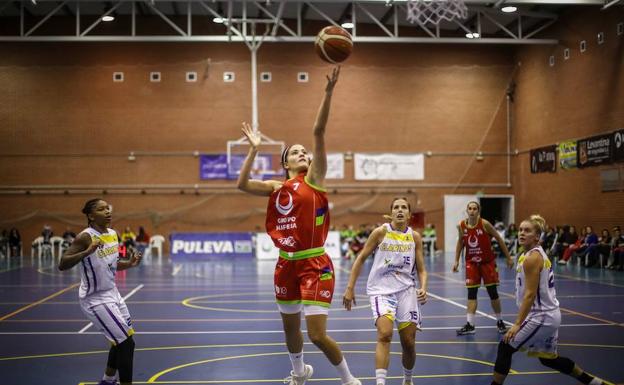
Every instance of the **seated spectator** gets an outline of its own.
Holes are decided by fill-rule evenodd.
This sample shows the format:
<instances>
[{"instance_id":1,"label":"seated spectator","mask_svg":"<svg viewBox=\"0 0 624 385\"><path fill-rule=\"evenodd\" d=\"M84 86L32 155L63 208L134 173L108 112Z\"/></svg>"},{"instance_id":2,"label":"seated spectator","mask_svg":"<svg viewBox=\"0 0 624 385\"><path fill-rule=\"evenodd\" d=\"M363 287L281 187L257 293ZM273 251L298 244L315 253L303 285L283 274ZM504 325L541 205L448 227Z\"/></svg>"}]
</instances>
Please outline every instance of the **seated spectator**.
<instances>
[{"instance_id":1,"label":"seated spectator","mask_svg":"<svg viewBox=\"0 0 624 385\"><path fill-rule=\"evenodd\" d=\"M343 257L350 260L354 256L351 251L351 244L355 237L355 232L352 225L347 226L343 224L343 228L340 232L341 244L341 249Z\"/></svg>"},{"instance_id":2,"label":"seated spectator","mask_svg":"<svg viewBox=\"0 0 624 385\"><path fill-rule=\"evenodd\" d=\"M564 264L568 261L563 259L566 254L571 246L576 244L580 245L580 239L576 231L575 226L568 226L564 226L564 231L561 237L560 247L558 248L556 256L560 259L557 263ZM568 228L566 232L566 227Z\"/></svg>"},{"instance_id":3,"label":"seated spectator","mask_svg":"<svg viewBox=\"0 0 624 385\"><path fill-rule=\"evenodd\" d=\"M125 247L135 247L135 242L136 236L134 232L129 228L131 227L126 227L124 231L121 235L121 240Z\"/></svg>"},{"instance_id":4,"label":"seated spectator","mask_svg":"<svg viewBox=\"0 0 624 385\"><path fill-rule=\"evenodd\" d=\"M14 226L9 232L9 247L11 251L10 255L13 256L21 256L22 254L22 246L21 237L19 232Z\"/></svg>"},{"instance_id":5,"label":"seated spectator","mask_svg":"<svg viewBox=\"0 0 624 385\"><path fill-rule=\"evenodd\" d=\"M51 239L54 235L52 230L50 226L46 224L43 228L41 235L43 237L42 244L45 245L51 245Z\"/></svg>"},{"instance_id":6,"label":"seated spectator","mask_svg":"<svg viewBox=\"0 0 624 385\"><path fill-rule=\"evenodd\" d=\"M62 236L63 239L62 248L65 249L69 247L73 241L75 239L76 235L68 226Z\"/></svg>"},{"instance_id":7,"label":"seated spectator","mask_svg":"<svg viewBox=\"0 0 624 385\"><path fill-rule=\"evenodd\" d=\"M8 236L8 232L6 229L2 229L0 233L0 255L5 256L9 255Z\"/></svg>"},{"instance_id":8,"label":"seated spectator","mask_svg":"<svg viewBox=\"0 0 624 385\"><path fill-rule=\"evenodd\" d=\"M611 243L611 250L612 260L611 264L606 267L609 269L613 269L622 270L624 267L624 235L621 234L620 226L615 226L613 229L613 235Z\"/></svg>"},{"instance_id":9,"label":"seated spectator","mask_svg":"<svg viewBox=\"0 0 624 385\"><path fill-rule=\"evenodd\" d=\"M548 256L552 256L552 252L560 233L560 229L555 230L552 226L548 226L546 231L542 235L540 241L540 245L546 252Z\"/></svg>"},{"instance_id":10,"label":"seated spectator","mask_svg":"<svg viewBox=\"0 0 624 385\"><path fill-rule=\"evenodd\" d=\"M139 228L139 232L135 239L136 243L137 250L142 253L144 253L144 252L147 247L149 243L150 237L146 232L144 228L145 227L140 226Z\"/></svg>"},{"instance_id":11,"label":"seated spectator","mask_svg":"<svg viewBox=\"0 0 624 385\"><path fill-rule=\"evenodd\" d=\"M589 246L598 242L598 236L593 232L593 228L591 226L587 226L582 229L582 236L572 245L565 251L562 258L558 263L564 264L570 261L572 256L579 258L584 258L586 251Z\"/></svg>"},{"instance_id":12,"label":"seated spectator","mask_svg":"<svg viewBox=\"0 0 624 385\"><path fill-rule=\"evenodd\" d=\"M596 264L600 259L600 255L604 256L603 261L607 261L609 257L611 249L611 237L609 232L607 229L603 229L599 238L598 236L598 242L589 246L588 247L586 252L587 260L585 264L586 267L590 267ZM603 267L601 264L599 267Z\"/></svg>"},{"instance_id":13,"label":"seated spectator","mask_svg":"<svg viewBox=\"0 0 624 385\"><path fill-rule=\"evenodd\" d=\"M512 249L515 250L517 249L517 243L518 231L515 224L511 223L508 227L505 233L505 241L507 248L511 251Z\"/></svg>"}]
</instances>

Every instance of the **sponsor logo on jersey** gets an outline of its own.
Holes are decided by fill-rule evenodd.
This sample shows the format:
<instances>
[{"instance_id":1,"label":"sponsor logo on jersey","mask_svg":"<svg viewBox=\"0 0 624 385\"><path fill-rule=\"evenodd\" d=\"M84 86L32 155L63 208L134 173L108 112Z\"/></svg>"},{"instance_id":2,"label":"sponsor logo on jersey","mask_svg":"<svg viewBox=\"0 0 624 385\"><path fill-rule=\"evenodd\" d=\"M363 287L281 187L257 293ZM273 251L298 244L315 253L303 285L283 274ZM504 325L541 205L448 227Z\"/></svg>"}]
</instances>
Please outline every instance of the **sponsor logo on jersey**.
<instances>
[{"instance_id":1,"label":"sponsor logo on jersey","mask_svg":"<svg viewBox=\"0 0 624 385\"><path fill-rule=\"evenodd\" d=\"M280 190L276 199L275 204L277 210L281 215L285 216L289 215L292 210L294 206L292 195L291 196L290 192L286 192L288 195L288 202L285 206L280 203L280 198L282 190Z\"/></svg>"},{"instance_id":2,"label":"sponsor logo on jersey","mask_svg":"<svg viewBox=\"0 0 624 385\"><path fill-rule=\"evenodd\" d=\"M279 237L278 241L281 245L290 247L294 247L296 244L296 242L293 236L288 236L290 237L280 238Z\"/></svg>"},{"instance_id":3,"label":"sponsor logo on jersey","mask_svg":"<svg viewBox=\"0 0 624 385\"><path fill-rule=\"evenodd\" d=\"M475 248L479 246L478 238L477 236L473 236L472 236L472 235L468 237L468 244L471 248ZM474 241L473 238L473 237L474 237Z\"/></svg>"},{"instance_id":4,"label":"sponsor logo on jersey","mask_svg":"<svg viewBox=\"0 0 624 385\"><path fill-rule=\"evenodd\" d=\"M275 285L275 291L277 295L286 295L287 293L287 288L285 287L281 287L277 285Z\"/></svg>"},{"instance_id":5,"label":"sponsor logo on jersey","mask_svg":"<svg viewBox=\"0 0 624 385\"><path fill-rule=\"evenodd\" d=\"M331 296L331 292L328 290L321 290L319 293L319 294L321 297L329 299Z\"/></svg>"}]
</instances>

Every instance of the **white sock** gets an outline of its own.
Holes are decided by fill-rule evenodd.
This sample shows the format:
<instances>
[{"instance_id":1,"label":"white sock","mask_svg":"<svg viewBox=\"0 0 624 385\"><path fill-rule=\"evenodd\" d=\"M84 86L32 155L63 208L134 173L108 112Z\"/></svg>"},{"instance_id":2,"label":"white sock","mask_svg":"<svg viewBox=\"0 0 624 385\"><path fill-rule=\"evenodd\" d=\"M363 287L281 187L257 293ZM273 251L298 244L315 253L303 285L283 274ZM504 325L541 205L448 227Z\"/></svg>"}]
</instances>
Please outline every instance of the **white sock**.
<instances>
[{"instance_id":1,"label":"white sock","mask_svg":"<svg viewBox=\"0 0 624 385\"><path fill-rule=\"evenodd\" d=\"M409 383L412 379L412 369L409 369L403 368L404 372L404 382L408 382Z\"/></svg>"},{"instance_id":2,"label":"white sock","mask_svg":"<svg viewBox=\"0 0 624 385\"><path fill-rule=\"evenodd\" d=\"M596 377L595 377L590 381L589 385L602 385L603 381L600 379Z\"/></svg>"},{"instance_id":3,"label":"white sock","mask_svg":"<svg viewBox=\"0 0 624 385\"><path fill-rule=\"evenodd\" d=\"M497 313L495 314L498 321L502 321L503 319L502 320L502 315L501 313Z\"/></svg>"},{"instance_id":4,"label":"white sock","mask_svg":"<svg viewBox=\"0 0 624 385\"><path fill-rule=\"evenodd\" d=\"M106 381L107 381L111 382L115 380L117 378L113 375L114 376L109 376L105 374L104 374L102 379Z\"/></svg>"},{"instance_id":5,"label":"white sock","mask_svg":"<svg viewBox=\"0 0 624 385\"><path fill-rule=\"evenodd\" d=\"M347 363L345 358L343 356L343 359L339 364L335 366L338 372L341 379L341 384L345 384L354 379L354 378L350 371Z\"/></svg>"},{"instance_id":6,"label":"white sock","mask_svg":"<svg viewBox=\"0 0 624 385\"><path fill-rule=\"evenodd\" d=\"M475 324L475 314L473 313L467 313L467 321L470 325L474 326Z\"/></svg>"},{"instance_id":7,"label":"white sock","mask_svg":"<svg viewBox=\"0 0 624 385\"><path fill-rule=\"evenodd\" d=\"M294 375L299 376L303 375L305 372L305 367L303 359L303 351L302 351L298 353L290 353L289 351L289 356L292 364Z\"/></svg>"},{"instance_id":8,"label":"white sock","mask_svg":"<svg viewBox=\"0 0 624 385\"><path fill-rule=\"evenodd\" d=\"M387 373L387 369L376 369L375 371L376 381L376 385L385 385Z\"/></svg>"}]
</instances>

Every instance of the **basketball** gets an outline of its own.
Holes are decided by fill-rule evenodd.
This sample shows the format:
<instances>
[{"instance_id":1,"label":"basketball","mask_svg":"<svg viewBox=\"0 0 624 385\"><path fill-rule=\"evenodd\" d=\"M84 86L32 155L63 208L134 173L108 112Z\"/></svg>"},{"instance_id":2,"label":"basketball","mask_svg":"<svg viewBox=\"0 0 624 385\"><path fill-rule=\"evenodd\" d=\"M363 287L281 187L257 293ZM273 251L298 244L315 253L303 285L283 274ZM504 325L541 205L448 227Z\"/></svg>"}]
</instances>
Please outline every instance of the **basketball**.
<instances>
[{"instance_id":1,"label":"basketball","mask_svg":"<svg viewBox=\"0 0 624 385\"><path fill-rule=\"evenodd\" d=\"M320 31L317 36L315 42L315 49L320 58L328 63L335 64L342 62L348 58L352 52L353 44L351 35L343 28L335 26L327 26Z\"/></svg>"}]
</instances>

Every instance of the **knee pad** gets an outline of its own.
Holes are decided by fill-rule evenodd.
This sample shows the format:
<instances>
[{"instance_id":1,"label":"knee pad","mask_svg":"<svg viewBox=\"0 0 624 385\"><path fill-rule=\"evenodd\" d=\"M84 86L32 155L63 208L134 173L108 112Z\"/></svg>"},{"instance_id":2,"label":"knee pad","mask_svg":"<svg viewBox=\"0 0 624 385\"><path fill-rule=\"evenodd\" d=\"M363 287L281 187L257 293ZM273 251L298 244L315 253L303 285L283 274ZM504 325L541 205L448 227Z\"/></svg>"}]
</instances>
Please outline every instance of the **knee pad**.
<instances>
[{"instance_id":1,"label":"knee pad","mask_svg":"<svg viewBox=\"0 0 624 385\"><path fill-rule=\"evenodd\" d=\"M495 372L505 376L509 373L511 366L512 356L517 350L508 344L501 341L498 346L497 356L494 368Z\"/></svg>"},{"instance_id":2,"label":"knee pad","mask_svg":"<svg viewBox=\"0 0 624 385\"><path fill-rule=\"evenodd\" d=\"M488 293L491 300L495 300L499 298L498 292L497 289L497 285L491 285L486 287Z\"/></svg>"},{"instance_id":3,"label":"knee pad","mask_svg":"<svg viewBox=\"0 0 624 385\"><path fill-rule=\"evenodd\" d=\"M135 343L133 340L132 335L125 340L117 346L118 368L120 382L132 382L133 362L133 355L135 347Z\"/></svg>"},{"instance_id":4,"label":"knee pad","mask_svg":"<svg viewBox=\"0 0 624 385\"><path fill-rule=\"evenodd\" d=\"M575 364L573 361L568 358L564 357L557 357L553 359L541 358L540 356L539 360L543 365L556 370L564 374L569 375L571 374L574 368Z\"/></svg>"},{"instance_id":5,"label":"knee pad","mask_svg":"<svg viewBox=\"0 0 624 385\"><path fill-rule=\"evenodd\" d=\"M468 299L471 300L475 300L477 299L478 287L469 287L468 289L467 287L468 293Z\"/></svg>"}]
</instances>

